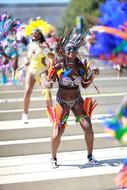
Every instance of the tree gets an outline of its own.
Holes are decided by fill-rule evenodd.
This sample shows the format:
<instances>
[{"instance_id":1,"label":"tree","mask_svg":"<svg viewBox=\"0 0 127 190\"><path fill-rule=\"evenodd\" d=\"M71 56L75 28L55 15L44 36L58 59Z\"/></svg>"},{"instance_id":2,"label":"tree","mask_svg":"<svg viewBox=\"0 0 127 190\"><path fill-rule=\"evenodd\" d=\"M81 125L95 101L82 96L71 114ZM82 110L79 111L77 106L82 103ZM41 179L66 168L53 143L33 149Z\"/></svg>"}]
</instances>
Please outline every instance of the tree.
<instances>
[{"instance_id":1,"label":"tree","mask_svg":"<svg viewBox=\"0 0 127 190\"><path fill-rule=\"evenodd\" d=\"M65 26L69 26L73 24L75 24L76 18L78 16L82 16L84 17L85 27L87 28L92 25L96 23L97 23L97 18L99 15L99 7L101 2L103 2L103 0L71 0L63 16L62 23L61 32L64 27Z\"/></svg>"}]
</instances>

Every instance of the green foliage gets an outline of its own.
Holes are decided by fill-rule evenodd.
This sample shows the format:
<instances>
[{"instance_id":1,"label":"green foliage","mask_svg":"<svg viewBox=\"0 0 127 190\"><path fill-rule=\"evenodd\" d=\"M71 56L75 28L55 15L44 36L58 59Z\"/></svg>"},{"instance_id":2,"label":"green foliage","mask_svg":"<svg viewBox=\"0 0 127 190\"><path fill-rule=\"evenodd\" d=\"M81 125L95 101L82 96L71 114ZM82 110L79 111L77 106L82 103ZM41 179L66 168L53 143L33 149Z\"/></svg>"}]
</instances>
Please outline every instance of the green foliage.
<instances>
[{"instance_id":1,"label":"green foliage","mask_svg":"<svg viewBox=\"0 0 127 190\"><path fill-rule=\"evenodd\" d=\"M100 4L104 1L102 0L70 0L70 2L63 16L62 22L62 26L60 30L59 28L59 32L61 29L61 33L63 29L66 26L70 26L75 23L77 15L78 16L83 16L84 18L84 20L86 28L87 28L92 25L96 23L97 23L97 17L98 17L100 13L99 12L99 8Z\"/></svg>"}]
</instances>

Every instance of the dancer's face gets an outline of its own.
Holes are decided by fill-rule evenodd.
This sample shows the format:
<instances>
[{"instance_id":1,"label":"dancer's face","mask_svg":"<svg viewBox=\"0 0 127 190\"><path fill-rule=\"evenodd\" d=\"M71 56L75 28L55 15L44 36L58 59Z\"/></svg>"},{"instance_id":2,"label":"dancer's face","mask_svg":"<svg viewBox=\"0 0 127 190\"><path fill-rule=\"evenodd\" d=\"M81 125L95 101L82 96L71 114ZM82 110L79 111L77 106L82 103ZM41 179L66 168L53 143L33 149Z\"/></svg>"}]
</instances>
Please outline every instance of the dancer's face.
<instances>
[{"instance_id":1,"label":"dancer's face","mask_svg":"<svg viewBox=\"0 0 127 190\"><path fill-rule=\"evenodd\" d=\"M66 51L66 54L67 58L74 59L77 57L77 51Z\"/></svg>"},{"instance_id":2,"label":"dancer's face","mask_svg":"<svg viewBox=\"0 0 127 190\"><path fill-rule=\"evenodd\" d=\"M32 33L32 40L34 41L38 41L41 37L41 36L40 32L36 31Z\"/></svg>"}]
</instances>

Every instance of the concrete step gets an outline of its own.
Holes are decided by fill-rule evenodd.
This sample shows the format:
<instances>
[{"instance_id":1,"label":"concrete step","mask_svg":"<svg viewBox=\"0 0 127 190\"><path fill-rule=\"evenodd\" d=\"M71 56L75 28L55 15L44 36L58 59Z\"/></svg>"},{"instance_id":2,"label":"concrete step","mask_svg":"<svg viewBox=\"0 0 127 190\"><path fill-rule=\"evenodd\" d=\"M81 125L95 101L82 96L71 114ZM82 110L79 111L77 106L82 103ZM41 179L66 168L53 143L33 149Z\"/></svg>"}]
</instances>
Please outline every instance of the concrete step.
<instances>
[{"instance_id":1,"label":"concrete step","mask_svg":"<svg viewBox=\"0 0 127 190\"><path fill-rule=\"evenodd\" d=\"M16 120L21 120L22 116L23 109L22 111L22 109L18 109L14 110L4 110L0 111L0 121ZM29 113L28 115L29 119L36 119L48 117L47 114L46 108L31 108L30 110L29 108ZM101 112L103 114L105 114L111 111L116 111L119 105L119 102L118 104L112 105L111 106L107 105L98 105L97 108L96 107L93 114L99 114ZM71 117L73 115L71 111L70 114Z\"/></svg>"},{"instance_id":2,"label":"concrete step","mask_svg":"<svg viewBox=\"0 0 127 190\"><path fill-rule=\"evenodd\" d=\"M123 73L120 77L117 77L117 73L116 70L115 70L110 67L106 68L108 67L104 68L102 66L102 69L100 69L100 74L97 76L96 77L95 81L97 79L106 77L107 79L108 77L117 78L126 77L127 75L127 73ZM18 89L22 89L22 84L24 84L24 79L22 82L18 82L16 85L12 85L8 83L7 83L3 85L0 83L0 91L6 89L4 88L13 89L18 88L16 86L18 85L19 86ZM1 79L1 74L0 77Z\"/></svg>"},{"instance_id":3,"label":"concrete step","mask_svg":"<svg viewBox=\"0 0 127 190\"><path fill-rule=\"evenodd\" d=\"M93 99L97 99L96 100L98 104L93 113L94 114L98 114L100 113L105 114L112 110L112 111L116 111L117 110L119 105L122 100L124 95L126 95L126 92L121 92L123 93L105 94L100 94L92 95ZM8 106L8 110L0 110L0 121L11 120L21 120L22 110L22 105L23 99L19 99L15 100L16 99L11 99L11 101L8 100L8 102L2 102L0 103L2 108L4 108L5 104ZM32 99L31 97L31 103L29 111L29 117L30 119L35 118L43 118L47 117L47 116L45 104L44 98L41 102L42 98L38 97L37 98L33 97ZM92 96L87 94L88 98L90 96ZM56 97L53 97L53 101L55 98ZM87 96L83 96L84 98Z\"/></svg>"},{"instance_id":4,"label":"concrete step","mask_svg":"<svg viewBox=\"0 0 127 190\"><path fill-rule=\"evenodd\" d=\"M51 142L50 144L51 139L50 137L44 138L43 137L43 133L41 138L27 139L19 140L15 140L1 141L0 144L0 157L10 156L29 155L33 154L50 153L51 149ZM84 136L82 132L82 135L79 135L63 136L61 142L59 149L60 152L69 151L83 150L86 149L86 143L84 146ZM95 136L94 143L94 148L96 149L105 148L118 147L119 145L119 144L115 139L112 143L111 139L112 139L110 135L105 133L98 133L93 136Z\"/></svg>"},{"instance_id":5,"label":"concrete step","mask_svg":"<svg viewBox=\"0 0 127 190\"><path fill-rule=\"evenodd\" d=\"M27 139L41 138L42 136L45 137L50 137L53 129L52 124L47 117L42 119L30 119L28 124L24 124L18 120L10 121L1 121L0 124L0 140L2 141ZM73 116L70 116L68 122L68 126L65 131L64 135L66 136L71 135L82 135L83 133L83 132L79 124L75 122L75 120ZM92 121L94 133L103 133L104 131L104 129L100 121L97 119L92 119ZM105 117L109 117L109 115L102 115ZM98 119L100 117L100 115L98 115ZM97 118L97 115L96 116Z\"/></svg>"},{"instance_id":6,"label":"concrete step","mask_svg":"<svg viewBox=\"0 0 127 190\"><path fill-rule=\"evenodd\" d=\"M124 91L127 91L126 82L127 84L127 77L123 77L119 79L115 78L103 78L100 80L99 78L95 80L94 84L95 84L100 92L101 93L112 93ZM3 90L0 93L0 99L2 100L6 100L12 98L22 98L24 95L24 89L19 89L19 87L17 84L17 89L15 85L14 89L8 89L7 87ZM96 94L97 92L93 84L86 90L82 89L81 90L82 94L88 93L89 94ZM41 87L39 86L35 86L34 91L33 89L32 97L42 96L41 95ZM56 87L55 87L50 91L52 91L52 95L55 95L58 88ZM24 88L24 85L22 85L22 88Z\"/></svg>"},{"instance_id":7,"label":"concrete step","mask_svg":"<svg viewBox=\"0 0 127 190\"><path fill-rule=\"evenodd\" d=\"M109 88L110 84L112 86L116 86L120 84L122 86L124 86L125 82L126 84L127 78L127 74L126 76L120 77L121 78L111 76L105 77L106 76L100 77L102 78L97 77L94 79L94 83L99 87L104 87L108 86ZM24 90L24 83L19 83L16 85L0 85L0 93L4 91L10 92L11 91L17 90L21 91L19 90ZM40 85L38 84L37 83L34 87L35 90L41 89ZM57 83L54 83L54 87L57 87ZM92 84L91 86L88 88L92 88ZM0 97L2 97L1 94Z\"/></svg>"},{"instance_id":8,"label":"concrete step","mask_svg":"<svg viewBox=\"0 0 127 190\"><path fill-rule=\"evenodd\" d=\"M69 119L69 125L66 129L59 148L58 159L59 168L55 170L50 169L50 157L51 147L50 138L52 130L51 123L47 117L44 100L41 96L41 89L39 85L35 85L31 100L31 103L29 113L29 124L23 125L21 121L22 107L23 100L24 84L19 84L15 86L0 86L0 143L0 190L38 190L45 189L49 190L53 189L58 190L102 190L116 190L117 187L114 182L114 178L120 169L123 161L126 156L126 148L119 148L120 144L114 140L111 140L110 136L103 132L103 128L98 120L103 114L107 114L107 117L110 117L109 111L112 110L116 111L123 97L127 92L126 81L127 83L127 76L118 78L116 76L117 73L107 68L101 72L100 76L96 78L94 82L102 94L98 94L92 84L88 90L81 91L83 95L91 96L98 101L98 105L93 114L92 121L95 135L94 152L95 155L100 161L98 166L92 167L87 163L86 156L86 143L84 146L84 137L81 128L75 123L71 112ZM55 94L58 86L55 84L52 90L53 100L55 100Z\"/></svg>"},{"instance_id":9,"label":"concrete step","mask_svg":"<svg viewBox=\"0 0 127 190\"><path fill-rule=\"evenodd\" d=\"M88 93L83 95L82 93L83 98L87 97L91 97L97 101L98 105L104 105L108 104L112 105L117 103L118 104L121 99L121 97L125 95L126 94L127 94L126 90L121 92L113 93L94 94L88 94ZM0 100L0 113L5 110L6 111L10 109L11 110L22 109L23 105L23 98L10 98L12 99L8 98L10 99L4 99ZM40 96L36 97L31 97L30 108L43 108L41 107L45 108L46 106L45 100L44 97ZM55 105L56 97L57 96L52 96L52 99Z\"/></svg>"},{"instance_id":10,"label":"concrete step","mask_svg":"<svg viewBox=\"0 0 127 190\"><path fill-rule=\"evenodd\" d=\"M50 159L51 155L49 154L31 155L27 156L9 157L0 158L0 189L3 190L36 190L46 189L49 190L55 189L56 190L63 190L67 189L72 190L115 190L118 188L116 185L114 180L116 175L119 171L126 156L126 148L112 148L106 149L94 150L94 155L99 161L98 165L90 165L87 161L86 157L88 152L84 151L80 151L70 152L58 153L58 161L59 167L56 169L52 169L50 166Z\"/></svg>"}]
</instances>

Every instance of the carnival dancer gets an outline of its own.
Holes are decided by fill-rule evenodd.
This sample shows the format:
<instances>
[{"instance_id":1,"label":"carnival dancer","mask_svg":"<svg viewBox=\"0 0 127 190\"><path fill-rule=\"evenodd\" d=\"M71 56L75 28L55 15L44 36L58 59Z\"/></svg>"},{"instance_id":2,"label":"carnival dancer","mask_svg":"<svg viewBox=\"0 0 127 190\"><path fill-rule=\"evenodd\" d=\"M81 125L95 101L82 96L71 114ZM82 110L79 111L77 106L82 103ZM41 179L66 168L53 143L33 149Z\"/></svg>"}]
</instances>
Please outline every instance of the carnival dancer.
<instances>
[{"instance_id":1,"label":"carnival dancer","mask_svg":"<svg viewBox=\"0 0 127 190\"><path fill-rule=\"evenodd\" d=\"M89 87L93 80L93 72L90 68L88 61L82 62L79 58L78 54L78 50L81 45L83 39L83 35L78 36L74 36L71 40L64 39L64 43L59 48L60 51L56 54L58 55L56 59L53 67L49 71L49 78L53 81L58 81L58 89L56 97L57 102L50 116L52 120L54 125L53 132L51 140L51 152L52 156L51 161L52 167L54 168L58 167L57 160L57 151L60 144L61 137L64 131L67 124L67 120L69 116L70 110L72 111L75 117L77 122L79 122L84 132L84 135L87 147L88 154L87 156L89 163L97 164L97 160L93 156L93 149L94 137L91 120L91 114L96 105L96 101L93 101L92 98L87 98L83 101L80 90L80 84L84 88Z\"/></svg>"},{"instance_id":2,"label":"carnival dancer","mask_svg":"<svg viewBox=\"0 0 127 190\"><path fill-rule=\"evenodd\" d=\"M34 29L31 35L32 41L29 45L28 52L28 62L25 64L28 65L28 68L26 76L25 87L24 99L23 110L22 119L23 123L28 123L28 111L30 102L30 98L35 82L39 82L41 84L43 91L42 89L42 94L44 97L45 98L47 107L48 107L52 106L52 102L51 93L50 89L52 85L51 82L48 82L47 77L47 73L46 56L50 57L50 55L53 56L53 55L50 51L48 44L46 42L44 37L42 33L39 29Z\"/></svg>"},{"instance_id":3,"label":"carnival dancer","mask_svg":"<svg viewBox=\"0 0 127 190\"><path fill-rule=\"evenodd\" d=\"M12 18L12 16L5 12L1 15L0 16L0 59L3 64L0 65L0 69L2 73L2 84L4 84L9 81L6 79L8 78L7 74L9 70L9 73L12 73L12 80L15 85L15 81L14 78L15 72L18 66L18 54L17 45L16 34L18 30L18 28L21 24L22 22L21 20L16 18Z\"/></svg>"},{"instance_id":4,"label":"carnival dancer","mask_svg":"<svg viewBox=\"0 0 127 190\"><path fill-rule=\"evenodd\" d=\"M17 50L12 47L7 45L4 49L1 45L0 56L0 57L2 64L2 68L0 65L0 69L2 72L2 84L6 84L4 83L8 82L7 75L7 73L11 74L11 79L15 85L15 81L14 78L15 72L18 66L18 55Z\"/></svg>"}]
</instances>

